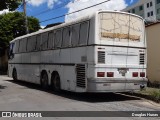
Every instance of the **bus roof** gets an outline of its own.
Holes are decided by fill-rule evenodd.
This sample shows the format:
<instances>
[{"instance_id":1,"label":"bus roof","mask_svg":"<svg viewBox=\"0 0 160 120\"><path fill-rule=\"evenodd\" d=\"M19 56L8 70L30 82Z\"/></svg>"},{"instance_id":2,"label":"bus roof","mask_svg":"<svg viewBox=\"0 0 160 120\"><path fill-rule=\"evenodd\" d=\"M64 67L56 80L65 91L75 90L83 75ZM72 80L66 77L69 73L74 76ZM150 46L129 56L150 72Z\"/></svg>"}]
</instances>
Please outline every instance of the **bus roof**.
<instances>
[{"instance_id":1,"label":"bus roof","mask_svg":"<svg viewBox=\"0 0 160 120\"><path fill-rule=\"evenodd\" d=\"M136 17L140 17L138 18L143 19L142 17L131 13L119 11L104 10L100 10L96 12L95 12L84 17L79 18L73 21L68 22L60 24L60 25L55 26L45 29L40 30L36 32L25 35L18 37L11 41L11 43L16 41L17 40L21 39L35 35L46 32L56 29L67 26L67 25L71 25L79 22L84 22L82 21L88 20L93 17L100 13L106 12L109 13L118 13L131 15Z\"/></svg>"},{"instance_id":2,"label":"bus roof","mask_svg":"<svg viewBox=\"0 0 160 120\"><path fill-rule=\"evenodd\" d=\"M141 16L131 13L120 11L107 10L102 10L100 11L96 11L99 13L107 12L110 13L108 12L113 13L118 13L131 15L137 17L138 17L143 20L144 20Z\"/></svg>"}]
</instances>

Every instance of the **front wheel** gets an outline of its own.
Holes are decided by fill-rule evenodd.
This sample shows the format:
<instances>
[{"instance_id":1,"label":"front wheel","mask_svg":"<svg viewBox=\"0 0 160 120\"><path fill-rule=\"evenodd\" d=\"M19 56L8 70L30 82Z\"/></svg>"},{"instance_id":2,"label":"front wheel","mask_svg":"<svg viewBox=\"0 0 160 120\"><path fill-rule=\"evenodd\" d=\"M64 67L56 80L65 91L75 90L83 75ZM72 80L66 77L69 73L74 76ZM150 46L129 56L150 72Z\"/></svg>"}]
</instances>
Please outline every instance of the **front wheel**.
<instances>
[{"instance_id":1,"label":"front wheel","mask_svg":"<svg viewBox=\"0 0 160 120\"><path fill-rule=\"evenodd\" d=\"M14 69L12 75L14 81L17 81L17 73L16 69Z\"/></svg>"}]
</instances>

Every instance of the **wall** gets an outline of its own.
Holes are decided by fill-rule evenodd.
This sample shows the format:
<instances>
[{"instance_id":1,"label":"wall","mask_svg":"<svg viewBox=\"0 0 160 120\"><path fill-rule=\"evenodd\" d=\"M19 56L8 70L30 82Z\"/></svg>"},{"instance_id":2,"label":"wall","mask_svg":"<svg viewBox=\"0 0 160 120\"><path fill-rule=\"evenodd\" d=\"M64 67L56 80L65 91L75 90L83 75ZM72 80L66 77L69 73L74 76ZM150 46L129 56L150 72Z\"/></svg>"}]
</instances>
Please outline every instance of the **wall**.
<instances>
[{"instance_id":1,"label":"wall","mask_svg":"<svg viewBox=\"0 0 160 120\"><path fill-rule=\"evenodd\" d=\"M135 4L133 5L128 7L121 11L125 11L126 12L130 10L132 14L132 9L135 9L135 14L142 16L144 19L151 21L155 21L157 17L155 16L160 16L160 15L157 15L157 10L160 6L160 4L157 4L157 0L140 0ZM148 12L150 12L153 11L153 16L148 17ZM152 2L152 6L148 8L147 7L147 3L149 3ZM143 5L143 10L140 11L139 9L139 5L140 6Z\"/></svg>"},{"instance_id":2,"label":"wall","mask_svg":"<svg viewBox=\"0 0 160 120\"><path fill-rule=\"evenodd\" d=\"M156 3L156 13L159 8L160 10L160 3L157 4L157 0ZM160 19L160 12L158 13L157 14L157 19Z\"/></svg>"},{"instance_id":3,"label":"wall","mask_svg":"<svg viewBox=\"0 0 160 120\"><path fill-rule=\"evenodd\" d=\"M156 12L155 7L156 3L155 0L150 0L146 1L146 3L144 5L145 16L144 14L145 17L143 17L147 20L151 21L155 21L156 19ZM151 11L153 11L153 16L148 17L148 11L151 15ZM149 7L147 9L147 3L149 3ZM150 6L150 2L152 2L152 6Z\"/></svg>"},{"instance_id":4,"label":"wall","mask_svg":"<svg viewBox=\"0 0 160 120\"><path fill-rule=\"evenodd\" d=\"M147 27L146 27L147 43L148 59L147 57L148 61L147 75L151 83L158 82L160 85L160 38L158 30L159 32L160 30L160 23L156 23L158 24L151 25Z\"/></svg>"}]
</instances>

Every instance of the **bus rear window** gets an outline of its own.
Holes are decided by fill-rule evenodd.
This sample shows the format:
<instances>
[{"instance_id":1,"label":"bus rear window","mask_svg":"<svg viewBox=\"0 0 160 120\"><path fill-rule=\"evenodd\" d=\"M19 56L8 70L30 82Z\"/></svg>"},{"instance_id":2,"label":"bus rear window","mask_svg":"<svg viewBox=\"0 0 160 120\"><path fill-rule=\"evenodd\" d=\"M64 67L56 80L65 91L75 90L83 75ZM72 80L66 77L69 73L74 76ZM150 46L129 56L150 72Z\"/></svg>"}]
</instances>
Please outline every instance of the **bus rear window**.
<instances>
[{"instance_id":1,"label":"bus rear window","mask_svg":"<svg viewBox=\"0 0 160 120\"><path fill-rule=\"evenodd\" d=\"M99 17L100 25L100 34L101 40L113 40L119 42L128 42L126 41L138 42L143 41L144 37L143 35L144 31L144 24L142 19L136 16L135 16L128 14L118 13L118 12L116 13L100 13Z\"/></svg>"}]
</instances>

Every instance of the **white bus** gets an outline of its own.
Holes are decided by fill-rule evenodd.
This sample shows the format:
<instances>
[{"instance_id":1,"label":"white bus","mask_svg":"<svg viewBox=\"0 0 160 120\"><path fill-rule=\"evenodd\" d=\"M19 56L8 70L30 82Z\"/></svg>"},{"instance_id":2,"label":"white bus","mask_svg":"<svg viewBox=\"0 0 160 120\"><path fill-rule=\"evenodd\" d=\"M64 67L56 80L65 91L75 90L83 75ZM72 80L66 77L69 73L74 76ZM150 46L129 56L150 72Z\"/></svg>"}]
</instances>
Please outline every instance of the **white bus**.
<instances>
[{"instance_id":1,"label":"white bus","mask_svg":"<svg viewBox=\"0 0 160 120\"><path fill-rule=\"evenodd\" d=\"M9 76L16 80L21 80L42 85L43 88L48 88L46 87L51 86L55 91L64 90L76 92L126 92L130 91L139 90L147 85L146 70L146 46L145 29L144 20L140 17L136 15L128 13L115 11L97 11L95 13L74 21L55 26L50 28L33 33L17 38L10 42Z\"/></svg>"}]
</instances>

